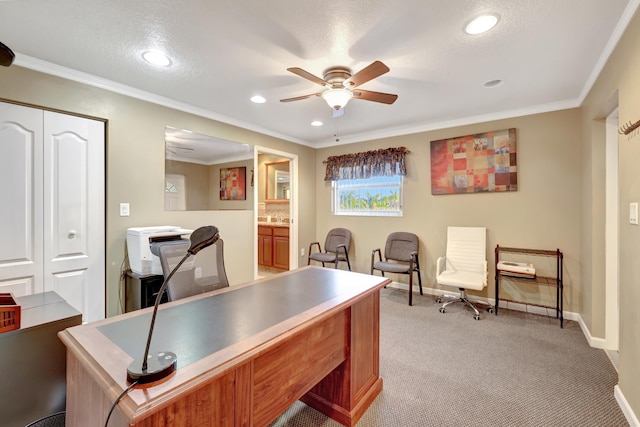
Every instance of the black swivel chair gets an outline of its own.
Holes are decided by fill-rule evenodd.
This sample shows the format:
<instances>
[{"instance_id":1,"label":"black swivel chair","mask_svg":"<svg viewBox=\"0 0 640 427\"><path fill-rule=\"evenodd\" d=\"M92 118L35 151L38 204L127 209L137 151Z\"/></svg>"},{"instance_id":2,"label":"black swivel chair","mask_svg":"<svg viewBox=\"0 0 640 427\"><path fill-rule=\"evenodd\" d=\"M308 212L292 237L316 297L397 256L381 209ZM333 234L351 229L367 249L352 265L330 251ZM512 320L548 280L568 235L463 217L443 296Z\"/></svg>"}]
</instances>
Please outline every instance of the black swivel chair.
<instances>
[{"instance_id":1,"label":"black swivel chair","mask_svg":"<svg viewBox=\"0 0 640 427\"><path fill-rule=\"evenodd\" d=\"M42 418L38 420L32 422L24 427L64 427L66 420L66 414L63 410L62 412L55 413Z\"/></svg>"}]
</instances>

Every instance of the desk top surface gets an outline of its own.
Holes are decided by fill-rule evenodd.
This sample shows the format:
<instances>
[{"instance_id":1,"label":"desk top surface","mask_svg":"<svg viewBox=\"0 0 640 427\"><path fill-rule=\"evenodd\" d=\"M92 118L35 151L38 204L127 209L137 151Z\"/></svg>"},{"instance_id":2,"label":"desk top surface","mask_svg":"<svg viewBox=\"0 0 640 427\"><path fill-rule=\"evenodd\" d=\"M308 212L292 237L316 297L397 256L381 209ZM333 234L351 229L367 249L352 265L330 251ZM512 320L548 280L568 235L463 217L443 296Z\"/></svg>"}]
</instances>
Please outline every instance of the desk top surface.
<instances>
[{"instance_id":1,"label":"desk top surface","mask_svg":"<svg viewBox=\"0 0 640 427\"><path fill-rule=\"evenodd\" d=\"M157 315L150 352L171 351L177 355L179 368L184 367L207 356L244 340L311 309L357 290L361 291L373 284L380 283L381 279L359 274L348 275L326 269L302 269L294 273L275 276L271 279L236 289L231 287L229 292L211 293L184 304L164 305ZM106 337L133 358L138 358L143 354L151 319L152 311L148 310L140 315L96 327Z\"/></svg>"},{"instance_id":2,"label":"desk top surface","mask_svg":"<svg viewBox=\"0 0 640 427\"><path fill-rule=\"evenodd\" d=\"M273 345L299 328L309 326L351 305L389 283L389 278L313 266L307 266L297 270L286 272L270 278L230 287L160 305L151 345L151 351L173 351L178 357L178 370L162 384L152 383L140 397L135 391L130 394L139 404L188 382L221 372L232 363L239 363L267 346ZM113 388L116 383L123 391L126 386L126 369L133 359L140 358L144 352L153 306L99 321L67 329L59 334L67 349L106 374L104 386Z\"/></svg>"}]
</instances>

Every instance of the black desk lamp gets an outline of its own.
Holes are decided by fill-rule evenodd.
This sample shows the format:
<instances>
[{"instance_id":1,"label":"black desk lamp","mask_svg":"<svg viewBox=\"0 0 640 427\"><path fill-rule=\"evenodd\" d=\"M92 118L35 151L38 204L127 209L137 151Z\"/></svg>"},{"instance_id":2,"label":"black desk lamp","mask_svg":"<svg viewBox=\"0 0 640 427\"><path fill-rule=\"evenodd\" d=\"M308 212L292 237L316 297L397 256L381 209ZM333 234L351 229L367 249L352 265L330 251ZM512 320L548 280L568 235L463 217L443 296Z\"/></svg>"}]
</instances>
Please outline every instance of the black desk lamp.
<instances>
[{"instance_id":1,"label":"black desk lamp","mask_svg":"<svg viewBox=\"0 0 640 427\"><path fill-rule=\"evenodd\" d=\"M147 383L159 380L171 374L176 369L177 361L177 357L173 352L164 351L149 355L149 350L159 303L168 281L186 260L189 256L197 254L201 250L215 243L219 238L219 232L216 226L205 226L199 228L192 233L190 238L191 244L185 255L181 260L165 279L157 295L155 303L145 350L144 355L141 359L135 359L129 366L127 370L127 380L130 382Z\"/></svg>"},{"instance_id":2,"label":"black desk lamp","mask_svg":"<svg viewBox=\"0 0 640 427\"><path fill-rule=\"evenodd\" d=\"M0 42L0 65L8 67L12 64L15 57L15 55L13 51L7 46Z\"/></svg>"}]
</instances>

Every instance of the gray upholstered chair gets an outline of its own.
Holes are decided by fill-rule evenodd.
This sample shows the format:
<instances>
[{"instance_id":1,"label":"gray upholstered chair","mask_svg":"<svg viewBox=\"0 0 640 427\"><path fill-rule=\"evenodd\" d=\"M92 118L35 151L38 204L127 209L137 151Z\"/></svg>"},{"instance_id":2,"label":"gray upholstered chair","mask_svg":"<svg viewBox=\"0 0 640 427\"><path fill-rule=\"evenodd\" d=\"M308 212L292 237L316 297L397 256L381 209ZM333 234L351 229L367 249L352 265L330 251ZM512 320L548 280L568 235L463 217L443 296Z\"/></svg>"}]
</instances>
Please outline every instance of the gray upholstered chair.
<instances>
[{"instance_id":1,"label":"gray upholstered chair","mask_svg":"<svg viewBox=\"0 0 640 427\"><path fill-rule=\"evenodd\" d=\"M447 301L441 306L440 312L445 313L445 308L454 303L459 302L469 306L474 312L474 319L479 320L480 314L475 304L479 303L488 304L487 302L469 300L466 294L466 289L481 290L487 286L488 275L486 255L486 227L447 227L447 240L446 255L437 259L436 284L457 287L461 293L459 297ZM441 303L443 298L439 297L436 302ZM492 312L493 308L489 305L488 311Z\"/></svg>"},{"instance_id":2,"label":"gray upholstered chair","mask_svg":"<svg viewBox=\"0 0 640 427\"><path fill-rule=\"evenodd\" d=\"M380 248L374 249L371 255L371 273L373 276L375 270L380 271L383 277L385 272L392 273L409 275L409 305L412 306L413 273L416 272L418 276L420 294L423 295L418 253L419 247L419 239L415 234L406 232L395 232L390 234L387 238L384 251L384 260L383 262ZM378 255L378 261L374 260L376 252Z\"/></svg>"},{"instance_id":3,"label":"gray upholstered chair","mask_svg":"<svg viewBox=\"0 0 640 427\"><path fill-rule=\"evenodd\" d=\"M46 416L38 420L32 422L25 427L64 427L66 418L66 412L62 411L51 415Z\"/></svg>"},{"instance_id":4,"label":"gray upholstered chair","mask_svg":"<svg viewBox=\"0 0 640 427\"><path fill-rule=\"evenodd\" d=\"M187 259L167 282L167 292L168 300L172 301L198 294L229 286L224 264L223 239L218 239L215 243ZM152 247L152 253L156 254L160 260L164 277L168 276L172 270L185 255L190 246L190 241L186 240L166 241Z\"/></svg>"},{"instance_id":5,"label":"gray upholstered chair","mask_svg":"<svg viewBox=\"0 0 640 427\"><path fill-rule=\"evenodd\" d=\"M334 264L334 268L338 269L338 262L346 262L350 272L351 270L350 263L348 254L351 240L351 233L349 230L342 228L334 228L328 232L325 241L325 251L323 252L319 242L312 242L309 247L308 256L308 266L312 260L318 262L322 263L324 268L325 263ZM317 246L317 252L312 252L314 246Z\"/></svg>"}]
</instances>

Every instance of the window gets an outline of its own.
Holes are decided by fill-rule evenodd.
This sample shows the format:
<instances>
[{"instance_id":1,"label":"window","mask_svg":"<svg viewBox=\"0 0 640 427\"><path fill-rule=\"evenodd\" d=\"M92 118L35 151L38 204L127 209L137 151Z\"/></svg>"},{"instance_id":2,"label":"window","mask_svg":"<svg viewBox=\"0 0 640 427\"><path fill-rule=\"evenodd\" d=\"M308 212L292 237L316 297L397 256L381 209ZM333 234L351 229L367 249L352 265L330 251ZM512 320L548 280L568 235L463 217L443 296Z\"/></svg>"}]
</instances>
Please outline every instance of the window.
<instances>
[{"instance_id":1,"label":"window","mask_svg":"<svg viewBox=\"0 0 640 427\"><path fill-rule=\"evenodd\" d=\"M403 176L399 175L370 177L366 179L345 179L332 181L332 213L339 215L370 216L402 216L402 200Z\"/></svg>"}]
</instances>

